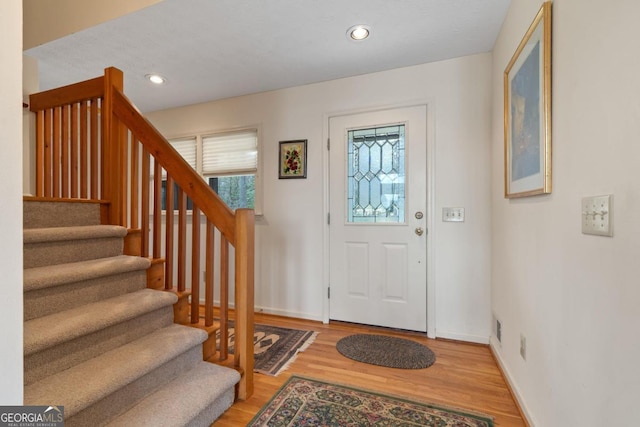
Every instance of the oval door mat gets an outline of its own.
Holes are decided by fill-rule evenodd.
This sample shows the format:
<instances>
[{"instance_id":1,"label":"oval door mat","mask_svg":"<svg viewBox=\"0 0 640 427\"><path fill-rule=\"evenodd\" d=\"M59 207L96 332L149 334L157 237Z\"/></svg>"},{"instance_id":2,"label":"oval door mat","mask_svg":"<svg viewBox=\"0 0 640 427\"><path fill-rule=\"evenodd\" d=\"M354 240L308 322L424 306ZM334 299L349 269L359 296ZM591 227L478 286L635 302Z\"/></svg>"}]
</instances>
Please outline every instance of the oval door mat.
<instances>
[{"instance_id":1,"label":"oval door mat","mask_svg":"<svg viewBox=\"0 0 640 427\"><path fill-rule=\"evenodd\" d=\"M420 369L430 367L435 361L435 354L427 347L417 342L406 339L381 335L369 334L356 334L340 339L336 345L337 350L345 357L361 362L381 366L405 369Z\"/></svg>"}]
</instances>

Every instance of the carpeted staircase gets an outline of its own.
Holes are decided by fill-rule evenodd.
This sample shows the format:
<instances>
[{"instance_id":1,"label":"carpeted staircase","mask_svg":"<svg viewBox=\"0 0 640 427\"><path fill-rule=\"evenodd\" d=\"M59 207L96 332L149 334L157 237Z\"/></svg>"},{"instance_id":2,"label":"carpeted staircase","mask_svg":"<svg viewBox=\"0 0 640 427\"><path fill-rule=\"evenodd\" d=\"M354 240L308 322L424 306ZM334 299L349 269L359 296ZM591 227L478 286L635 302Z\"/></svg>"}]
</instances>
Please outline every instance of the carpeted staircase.
<instances>
[{"instance_id":1,"label":"carpeted staircase","mask_svg":"<svg viewBox=\"0 0 640 427\"><path fill-rule=\"evenodd\" d=\"M146 288L146 270L150 264L148 259L123 255L123 243L126 231L123 227L100 225L100 203L50 202L24 199L24 405L64 405L65 426L208 426L232 405L239 376L234 370L202 361L202 342L207 339L207 332L173 323L173 304L178 300L174 294Z\"/></svg>"}]
</instances>

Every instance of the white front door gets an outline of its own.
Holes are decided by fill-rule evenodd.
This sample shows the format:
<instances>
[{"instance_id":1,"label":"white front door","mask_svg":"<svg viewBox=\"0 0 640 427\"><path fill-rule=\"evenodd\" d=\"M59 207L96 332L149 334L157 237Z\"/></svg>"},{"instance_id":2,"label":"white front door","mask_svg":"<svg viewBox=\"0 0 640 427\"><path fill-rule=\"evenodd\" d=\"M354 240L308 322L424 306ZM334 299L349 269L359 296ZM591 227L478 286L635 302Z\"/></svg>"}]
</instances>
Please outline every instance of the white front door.
<instances>
[{"instance_id":1,"label":"white front door","mask_svg":"<svg viewBox=\"0 0 640 427\"><path fill-rule=\"evenodd\" d=\"M427 276L426 253L427 171L426 106L419 106L333 117L329 121L330 149L329 159L330 163L330 292L329 319L427 332Z\"/></svg>"}]
</instances>

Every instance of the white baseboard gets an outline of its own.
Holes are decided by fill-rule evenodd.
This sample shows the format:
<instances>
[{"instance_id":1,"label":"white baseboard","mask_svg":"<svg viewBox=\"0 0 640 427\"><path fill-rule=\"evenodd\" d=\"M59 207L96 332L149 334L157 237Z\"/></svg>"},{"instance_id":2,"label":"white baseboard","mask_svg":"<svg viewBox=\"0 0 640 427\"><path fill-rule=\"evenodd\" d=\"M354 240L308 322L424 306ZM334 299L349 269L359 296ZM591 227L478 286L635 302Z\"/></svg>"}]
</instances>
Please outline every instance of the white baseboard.
<instances>
[{"instance_id":1,"label":"white baseboard","mask_svg":"<svg viewBox=\"0 0 640 427\"><path fill-rule=\"evenodd\" d=\"M489 337L485 336L481 336L455 333L451 332L443 331L441 329L437 329L436 334L437 337L447 339L474 343L483 344L489 344Z\"/></svg>"},{"instance_id":2,"label":"white baseboard","mask_svg":"<svg viewBox=\"0 0 640 427\"><path fill-rule=\"evenodd\" d=\"M294 318L318 321L322 322L322 315L314 316L307 313L294 312L287 310L277 309L266 307L261 307L255 306L255 313L262 313Z\"/></svg>"},{"instance_id":3,"label":"white baseboard","mask_svg":"<svg viewBox=\"0 0 640 427\"><path fill-rule=\"evenodd\" d=\"M530 427L535 427L536 425L533 420L533 418L525 403L521 393L504 362L499 351L500 345L492 335L489 345L494 357L498 364L500 369L510 388L512 394L516 400L521 413Z\"/></svg>"},{"instance_id":4,"label":"white baseboard","mask_svg":"<svg viewBox=\"0 0 640 427\"><path fill-rule=\"evenodd\" d=\"M254 306L254 313L260 313L271 314L281 316L309 320L318 321L322 322L322 316L313 316L306 313L302 313L285 310L277 309L266 307ZM229 308L234 310L235 306L234 302L229 302ZM219 306L220 300L214 300L214 306ZM199 304L204 305L205 301L202 297Z\"/></svg>"}]
</instances>

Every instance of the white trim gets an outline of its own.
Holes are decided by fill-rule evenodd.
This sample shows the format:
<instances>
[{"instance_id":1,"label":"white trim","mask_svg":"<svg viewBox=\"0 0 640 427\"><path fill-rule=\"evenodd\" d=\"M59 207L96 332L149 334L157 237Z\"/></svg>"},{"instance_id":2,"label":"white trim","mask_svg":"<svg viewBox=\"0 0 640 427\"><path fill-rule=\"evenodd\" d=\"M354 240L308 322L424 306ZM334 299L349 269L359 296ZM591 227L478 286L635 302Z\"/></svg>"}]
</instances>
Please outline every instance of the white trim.
<instances>
[{"instance_id":1,"label":"white trim","mask_svg":"<svg viewBox=\"0 0 640 427\"><path fill-rule=\"evenodd\" d=\"M180 133L164 137L169 141L173 139L177 139L196 138L196 172L204 179L206 178L202 171L203 155L203 137L226 134L251 130L255 130L257 137L257 170L253 173L255 177L254 212L255 216L263 216L264 188L262 174L263 176L263 127L261 123L242 126L236 126L228 128L214 130L196 131ZM153 177L153 170L151 174Z\"/></svg>"},{"instance_id":2,"label":"white trim","mask_svg":"<svg viewBox=\"0 0 640 427\"><path fill-rule=\"evenodd\" d=\"M255 309L255 313L260 313L280 316L301 319L323 322L322 316L315 316L308 313L296 312L294 311L278 309L266 307L256 306Z\"/></svg>"},{"instance_id":3,"label":"white trim","mask_svg":"<svg viewBox=\"0 0 640 427\"><path fill-rule=\"evenodd\" d=\"M426 106L427 112L426 120L427 124L427 222L428 231L427 237L427 337L436 338L436 310L435 255L433 249L435 245L435 183L435 101L428 99L419 99L400 103L352 110L323 113L323 127L322 140L325 145L323 156L323 229L323 275L322 286L323 310L322 319L323 323L329 323L329 299L327 293L327 288L329 284L329 256L329 226L326 221L330 207L329 180L329 152L326 148L326 144L329 137L329 122L332 117L350 115L417 106Z\"/></svg>"},{"instance_id":4,"label":"white trim","mask_svg":"<svg viewBox=\"0 0 640 427\"><path fill-rule=\"evenodd\" d=\"M434 339L437 337L436 294L436 254L434 249L437 239L435 214L436 216L435 201L435 175L436 164L435 159L436 153L435 110L435 102L426 102L427 114L426 124L427 128L427 213L427 337Z\"/></svg>"},{"instance_id":5,"label":"white trim","mask_svg":"<svg viewBox=\"0 0 640 427\"><path fill-rule=\"evenodd\" d=\"M440 330L438 330L438 338L467 342L471 343L482 344L486 345L489 344L489 337L485 336L465 334L461 334L453 332L449 332Z\"/></svg>"},{"instance_id":6,"label":"white trim","mask_svg":"<svg viewBox=\"0 0 640 427\"><path fill-rule=\"evenodd\" d=\"M509 385L513 396L515 398L523 416L525 417L526 421L531 427L535 427L536 425L522 395L505 363L501 356L500 349L500 345L495 336L491 336L489 344L490 349L502 372L503 376Z\"/></svg>"},{"instance_id":7,"label":"white trim","mask_svg":"<svg viewBox=\"0 0 640 427\"><path fill-rule=\"evenodd\" d=\"M292 311L260 306L254 306L254 313L267 314L280 316L285 317L316 321L321 322L323 317L310 315L306 313ZM229 309L235 309L235 302L229 302ZM205 305L205 299L200 297L199 303L201 305ZM214 300L214 305L220 306L220 300Z\"/></svg>"}]
</instances>

